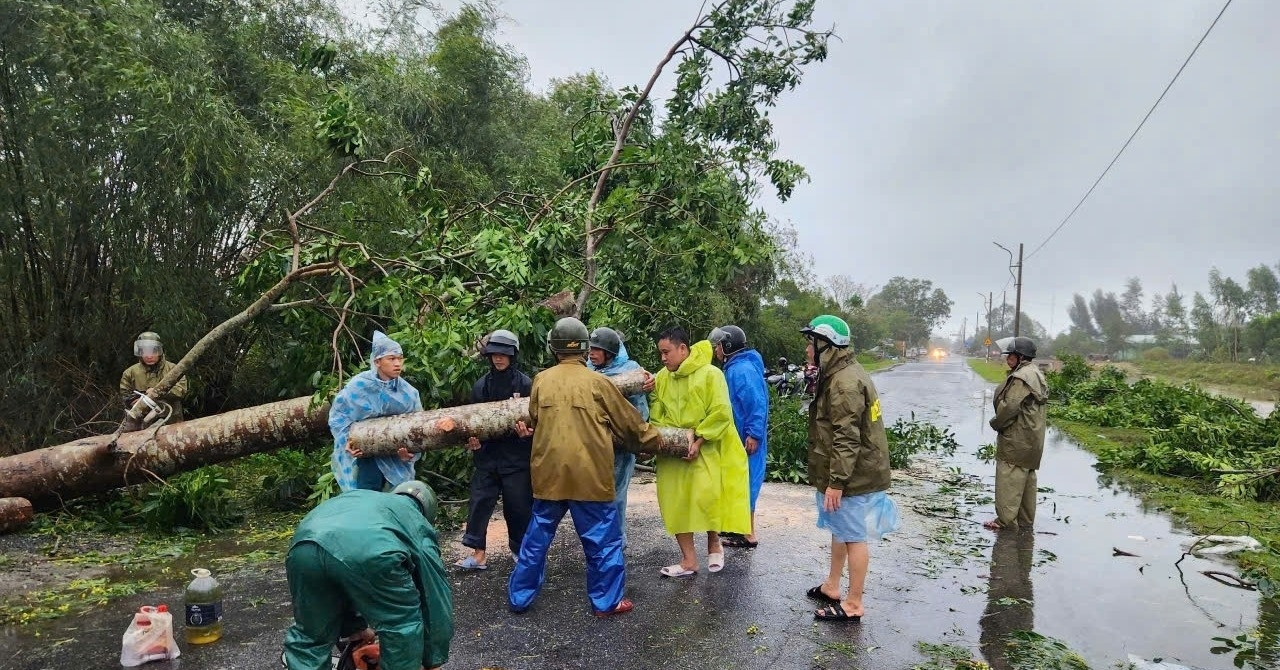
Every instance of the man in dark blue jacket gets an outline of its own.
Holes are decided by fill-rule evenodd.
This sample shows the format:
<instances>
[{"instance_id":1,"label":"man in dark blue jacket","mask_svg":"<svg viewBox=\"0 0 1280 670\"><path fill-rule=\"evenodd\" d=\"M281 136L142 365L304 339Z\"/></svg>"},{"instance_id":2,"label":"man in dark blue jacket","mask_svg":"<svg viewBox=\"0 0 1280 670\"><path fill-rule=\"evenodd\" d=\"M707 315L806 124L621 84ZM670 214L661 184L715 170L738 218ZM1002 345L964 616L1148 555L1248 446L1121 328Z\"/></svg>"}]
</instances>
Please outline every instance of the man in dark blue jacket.
<instances>
[{"instance_id":1,"label":"man in dark blue jacket","mask_svg":"<svg viewBox=\"0 0 1280 670\"><path fill-rule=\"evenodd\" d=\"M748 456L750 503L752 514L752 529L749 535L726 534L722 535L724 546L754 548L758 543L754 523L757 500L765 477L767 457L767 439L769 404L769 396L765 380L765 370L762 358L756 350L748 347L745 332L734 324L714 329L710 337L716 358L724 363L724 372L729 391L735 425Z\"/></svg>"},{"instance_id":2,"label":"man in dark blue jacket","mask_svg":"<svg viewBox=\"0 0 1280 670\"><path fill-rule=\"evenodd\" d=\"M483 442L474 437L469 438L468 446L473 452L475 468L470 487L469 512L462 544L472 550L472 554L456 562L455 566L469 570L486 570L486 537L490 518L501 495L512 556L517 556L532 513L533 496L530 475L531 439L512 436ZM520 346L517 336L509 330L496 330L487 337L481 352L489 359L491 370L474 384L471 396L472 403L493 402L529 396L533 381L515 366Z\"/></svg>"}]
</instances>

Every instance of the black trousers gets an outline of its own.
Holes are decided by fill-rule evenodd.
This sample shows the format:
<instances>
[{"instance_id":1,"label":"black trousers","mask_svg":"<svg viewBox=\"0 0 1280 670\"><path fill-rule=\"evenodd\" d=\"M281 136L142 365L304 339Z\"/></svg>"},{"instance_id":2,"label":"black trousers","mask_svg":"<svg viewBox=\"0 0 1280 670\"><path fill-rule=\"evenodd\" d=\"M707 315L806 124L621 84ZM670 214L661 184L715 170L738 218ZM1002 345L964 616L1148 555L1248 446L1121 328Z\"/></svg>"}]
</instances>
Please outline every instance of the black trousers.
<instances>
[{"instance_id":1,"label":"black trousers","mask_svg":"<svg viewBox=\"0 0 1280 670\"><path fill-rule=\"evenodd\" d=\"M512 555L518 555L522 541L531 519L533 499L529 469L496 468L477 463L470 485L470 500L466 531L462 539L463 546L485 551L488 525L500 495L503 501L503 514L507 527Z\"/></svg>"}]
</instances>

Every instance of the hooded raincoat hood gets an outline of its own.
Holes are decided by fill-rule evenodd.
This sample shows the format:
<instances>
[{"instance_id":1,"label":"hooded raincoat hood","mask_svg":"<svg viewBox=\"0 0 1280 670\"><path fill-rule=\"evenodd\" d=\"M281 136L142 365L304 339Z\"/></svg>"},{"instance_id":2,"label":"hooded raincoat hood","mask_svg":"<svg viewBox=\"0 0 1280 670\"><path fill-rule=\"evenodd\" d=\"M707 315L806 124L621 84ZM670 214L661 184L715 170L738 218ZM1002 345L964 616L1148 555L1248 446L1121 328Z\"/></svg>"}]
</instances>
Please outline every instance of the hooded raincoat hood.
<instances>
[{"instance_id":1,"label":"hooded raincoat hood","mask_svg":"<svg viewBox=\"0 0 1280 670\"><path fill-rule=\"evenodd\" d=\"M402 414L423 409L418 391L402 377L389 380L380 380L372 361L387 355L403 355L400 345L380 331L375 331L370 359L370 368L354 376L335 397L329 412L328 424L335 443L331 464L337 482L343 491L356 489L355 469L357 465L356 459L346 451L350 427L353 423L365 419ZM398 455L379 456L361 460L379 468L386 480L394 486L414 478L414 466L421 455L416 453L411 461L401 461Z\"/></svg>"},{"instance_id":2,"label":"hooded raincoat hood","mask_svg":"<svg viewBox=\"0 0 1280 670\"><path fill-rule=\"evenodd\" d=\"M624 343L619 346L619 353L604 366L596 367L588 361L588 367L606 376L615 376L626 372L641 369L640 365L630 358ZM642 392L627 397L628 401L638 410L645 421L649 421L650 415L648 395Z\"/></svg>"},{"instance_id":3,"label":"hooded raincoat hood","mask_svg":"<svg viewBox=\"0 0 1280 670\"><path fill-rule=\"evenodd\" d=\"M674 373L664 367L656 376L651 408L651 420L655 425L692 429L704 442L698 457L690 461L671 456L657 456L657 491L660 509L667 532L672 534L709 531L750 533L750 511L747 457L735 426L727 384L723 373L711 363L712 345L706 340L693 344L689 356Z\"/></svg>"}]
</instances>

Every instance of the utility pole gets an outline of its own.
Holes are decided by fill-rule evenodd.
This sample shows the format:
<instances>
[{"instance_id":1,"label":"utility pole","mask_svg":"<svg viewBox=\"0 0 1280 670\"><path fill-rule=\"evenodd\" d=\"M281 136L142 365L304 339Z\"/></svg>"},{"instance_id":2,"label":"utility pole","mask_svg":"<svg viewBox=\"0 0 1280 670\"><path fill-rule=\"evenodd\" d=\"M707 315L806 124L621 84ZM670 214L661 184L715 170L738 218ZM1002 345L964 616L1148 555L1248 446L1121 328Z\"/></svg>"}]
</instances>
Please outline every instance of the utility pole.
<instances>
[{"instance_id":1,"label":"utility pole","mask_svg":"<svg viewBox=\"0 0 1280 670\"><path fill-rule=\"evenodd\" d=\"M1014 333L1015 337L1019 335L1020 313L1021 298L1023 278L1023 244L1019 243L1019 250L1017 268L1016 299L1015 312Z\"/></svg>"},{"instance_id":2,"label":"utility pole","mask_svg":"<svg viewBox=\"0 0 1280 670\"><path fill-rule=\"evenodd\" d=\"M1015 282L1016 292L1016 299L1013 332L1015 337L1020 335L1020 314L1022 279L1023 253L1023 243L1019 244L1018 262L1014 265L1011 251L997 242L992 242L998 247L1005 251L1009 254L1010 260L1009 270ZM1017 274L1013 276L1013 268L1017 267ZM1002 314L1004 309L1002 304Z\"/></svg>"}]
</instances>

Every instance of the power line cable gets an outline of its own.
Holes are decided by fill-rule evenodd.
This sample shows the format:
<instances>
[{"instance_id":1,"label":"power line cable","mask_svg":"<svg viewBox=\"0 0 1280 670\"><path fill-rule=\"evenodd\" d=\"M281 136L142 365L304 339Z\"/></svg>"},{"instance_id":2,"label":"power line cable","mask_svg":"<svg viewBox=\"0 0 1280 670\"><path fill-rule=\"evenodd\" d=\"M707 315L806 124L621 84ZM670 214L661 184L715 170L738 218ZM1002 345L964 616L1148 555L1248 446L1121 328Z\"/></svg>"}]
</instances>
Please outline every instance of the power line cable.
<instances>
[{"instance_id":1,"label":"power line cable","mask_svg":"<svg viewBox=\"0 0 1280 670\"><path fill-rule=\"evenodd\" d=\"M1071 211L1057 226L1026 258L1031 258L1052 239L1066 224L1080 208L1115 164L1139 132L1176 81L1225 12L1233 0L1227 0L1220 11L1165 88L1138 125L1106 167Z\"/></svg>"}]
</instances>

